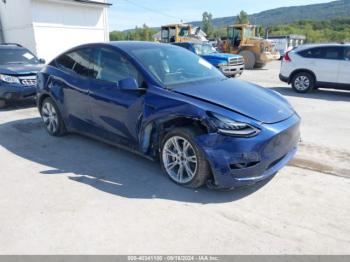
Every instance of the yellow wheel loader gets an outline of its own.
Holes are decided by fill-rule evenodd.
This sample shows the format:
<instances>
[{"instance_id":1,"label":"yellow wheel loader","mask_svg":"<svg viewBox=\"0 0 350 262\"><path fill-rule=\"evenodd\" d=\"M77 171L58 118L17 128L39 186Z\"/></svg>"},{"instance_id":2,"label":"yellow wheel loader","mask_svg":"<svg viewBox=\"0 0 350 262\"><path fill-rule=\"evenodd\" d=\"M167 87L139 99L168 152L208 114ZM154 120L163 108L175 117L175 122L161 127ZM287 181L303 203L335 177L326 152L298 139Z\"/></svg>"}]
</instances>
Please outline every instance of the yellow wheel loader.
<instances>
[{"instance_id":1,"label":"yellow wheel loader","mask_svg":"<svg viewBox=\"0 0 350 262\"><path fill-rule=\"evenodd\" d=\"M187 24L172 24L170 25L166 25L161 27L161 42L163 43L167 43L188 42L195 42L199 43L202 42L200 37L198 36L198 32L193 32L193 29L191 25ZM200 30L200 28L197 29Z\"/></svg>"},{"instance_id":2,"label":"yellow wheel loader","mask_svg":"<svg viewBox=\"0 0 350 262\"><path fill-rule=\"evenodd\" d=\"M257 29L256 25L244 24L235 24L237 25L232 25L227 28L227 40L224 40L219 47L222 51L228 53L239 54L243 56L245 61L245 69L262 68L265 66L267 62L274 60L278 60L280 58L280 54L275 50L271 42L259 37L258 38Z\"/></svg>"}]
</instances>

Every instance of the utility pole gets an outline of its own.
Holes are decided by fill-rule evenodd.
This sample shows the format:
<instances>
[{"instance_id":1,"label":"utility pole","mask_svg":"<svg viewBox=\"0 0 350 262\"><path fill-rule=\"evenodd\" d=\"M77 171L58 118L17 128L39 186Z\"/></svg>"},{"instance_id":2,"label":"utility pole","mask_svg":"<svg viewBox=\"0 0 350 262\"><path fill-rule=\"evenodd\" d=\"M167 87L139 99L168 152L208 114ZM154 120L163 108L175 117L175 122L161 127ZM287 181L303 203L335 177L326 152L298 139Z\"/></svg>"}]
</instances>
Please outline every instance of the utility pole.
<instances>
[{"instance_id":1,"label":"utility pole","mask_svg":"<svg viewBox=\"0 0 350 262\"><path fill-rule=\"evenodd\" d=\"M0 43L3 43L4 41L4 36L2 27L1 18L0 16Z\"/></svg>"},{"instance_id":2,"label":"utility pole","mask_svg":"<svg viewBox=\"0 0 350 262\"><path fill-rule=\"evenodd\" d=\"M1 19L1 14L0 17L0 43L3 43L5 41L3 31ZM3 4L5 5L6 4L6 0L2 0Z\"/></svg>"}]
</instances>

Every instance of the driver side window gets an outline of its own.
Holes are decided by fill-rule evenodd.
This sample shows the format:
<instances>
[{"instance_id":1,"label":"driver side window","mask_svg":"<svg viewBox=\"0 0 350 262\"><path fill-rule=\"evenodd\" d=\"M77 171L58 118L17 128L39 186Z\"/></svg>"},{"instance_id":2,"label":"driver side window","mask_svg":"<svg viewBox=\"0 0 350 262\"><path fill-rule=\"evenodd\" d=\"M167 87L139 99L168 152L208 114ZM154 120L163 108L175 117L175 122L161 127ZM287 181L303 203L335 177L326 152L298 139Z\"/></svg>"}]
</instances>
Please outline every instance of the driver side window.
<instances>
[{"instance_id":1,"label":"driver side window","mask_svg":"<svg viewBox=\"0 0 350 262\"><path fill-rule=\"evenodd\" d=\"M142 77L134 66L122 55L119 52L105 48L96 48L93 54L91 61L95 79L105 81L107 82L116 83L121 80L129 78L133 78L137 80L140 86L142 82Z\"/></svg>"}]
</instances>

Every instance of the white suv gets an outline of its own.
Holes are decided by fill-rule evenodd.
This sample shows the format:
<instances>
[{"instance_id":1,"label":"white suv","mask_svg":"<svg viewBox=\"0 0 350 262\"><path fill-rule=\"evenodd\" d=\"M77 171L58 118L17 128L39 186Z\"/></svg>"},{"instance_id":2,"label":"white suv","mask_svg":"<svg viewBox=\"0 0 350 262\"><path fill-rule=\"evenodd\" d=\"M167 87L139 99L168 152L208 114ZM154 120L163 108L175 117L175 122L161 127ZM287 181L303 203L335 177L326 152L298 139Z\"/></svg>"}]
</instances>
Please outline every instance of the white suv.
<instances>
[{"instance_id":1,"label":"white suv","mask_svg":"<svg viewBox=\"0 0 350 262\"><path fill-rule=\"evenodd\" d=\"M294 90L299 93L305 93L311 91L316 88L322 88L345 89L350 90L350 44L320 44L316 45L306 45L300 46L286 53L283 59L281 68L280 77L281 81L291 84Z\"/></svg>"}]
</instances>

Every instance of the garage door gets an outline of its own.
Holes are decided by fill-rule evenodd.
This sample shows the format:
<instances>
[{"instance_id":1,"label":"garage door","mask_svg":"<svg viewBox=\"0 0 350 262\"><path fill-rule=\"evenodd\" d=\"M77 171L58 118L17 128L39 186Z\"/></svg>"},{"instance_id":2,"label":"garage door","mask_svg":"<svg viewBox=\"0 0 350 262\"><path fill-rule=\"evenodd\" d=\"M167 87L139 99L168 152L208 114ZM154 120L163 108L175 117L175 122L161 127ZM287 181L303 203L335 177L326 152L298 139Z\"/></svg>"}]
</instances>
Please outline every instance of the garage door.
<instances>
[{"instance_id":1,"label":"garage door","mask_svg":"<svg viewBox=\"0 0 350 262\"><path fill-rule=\"evenodd\" d=\"M38 56L49 60L66 50L74 46L81 44L93 42L102 42L108 40L107 20L105 16L104 7L97 5L89 5L76 3L68 1L51 1L33 0L33 5L32 12L34 31Z\"/></svg>"}]
</instances>

